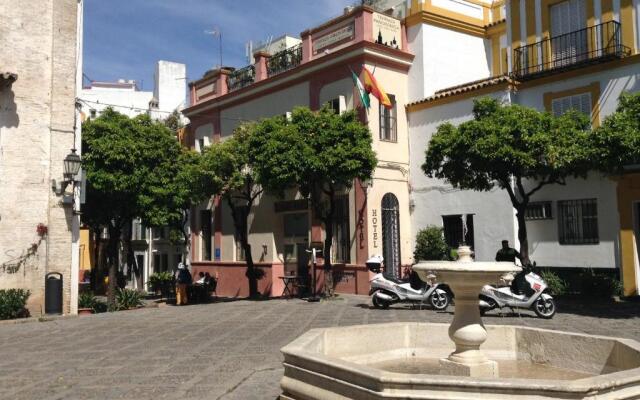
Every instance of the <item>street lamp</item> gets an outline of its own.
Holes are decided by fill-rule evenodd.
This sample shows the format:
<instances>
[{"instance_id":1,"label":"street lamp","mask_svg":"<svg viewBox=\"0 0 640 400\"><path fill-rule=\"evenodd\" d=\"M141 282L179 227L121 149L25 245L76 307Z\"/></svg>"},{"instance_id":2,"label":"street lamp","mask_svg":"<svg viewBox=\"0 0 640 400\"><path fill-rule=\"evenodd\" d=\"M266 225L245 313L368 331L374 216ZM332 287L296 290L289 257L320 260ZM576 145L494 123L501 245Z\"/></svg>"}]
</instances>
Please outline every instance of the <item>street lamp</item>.
<instances>
[{"instance_id":1,"label":"street lamp","mask_svg":"<svg viewBox=\"0 0 640 400\"><path fill-rule=\"evenodd\" d=\"M63 174L65 181L70 182L74 182L73 177L77 175L80 169L81 165L81 160L80 155L76 154L76 150L74 147L69 154L65 158L63 162Z\"/></svg>"},{"instance_id":2,"label":"street lamp","mask_svg":"<svg viewBox=\"0 0 640 400\"><path fill-rule=\"evenodd\" d=\"M69 154L64 158L63 163L63 178L62 182L58 185L55 179L52 179L52 189L56 195L60 196L64 194L66 187L70 184L76 184L75 176L77 175L80 169L81 165L81 160L80 155L76 154L76 150L74 147Z\"/></svg>"}]
</instances>

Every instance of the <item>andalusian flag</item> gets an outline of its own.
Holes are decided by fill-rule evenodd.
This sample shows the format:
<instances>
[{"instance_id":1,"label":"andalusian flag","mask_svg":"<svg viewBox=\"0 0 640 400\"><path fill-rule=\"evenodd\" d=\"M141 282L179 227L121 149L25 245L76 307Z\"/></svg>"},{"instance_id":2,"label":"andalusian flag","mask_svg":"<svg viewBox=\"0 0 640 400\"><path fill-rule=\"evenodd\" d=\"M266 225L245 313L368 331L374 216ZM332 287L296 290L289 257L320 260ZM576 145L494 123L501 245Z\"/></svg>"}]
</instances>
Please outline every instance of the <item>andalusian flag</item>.
<instances>
[{"instance_id":1,"label":"andalusian flag","mask_svg":"<svg viewBox=\"0 0 640 400\"><path fill-rule=\"evenodd\" d=\"M362 105L367 110L370 106L370 100L369 95L365 89L365 88L358 76L354 73L354 72L350 67L350 71L352 72L352 78L354 82L354 84L358 89Z\"/></svg>"},{"instance_id":2,"label":"andalusian flag","mask_svg":"<svg viewBox=\"0 0 640 400\"><path fill-rule=\"evenodd\" d=\"M387 95L381 86L378 84L373 75L366 67L363 67L364 79L364 85L367 92L373 94L385 108L391 109L393 107L391 102Z\"/></svg>"}]
</instances>

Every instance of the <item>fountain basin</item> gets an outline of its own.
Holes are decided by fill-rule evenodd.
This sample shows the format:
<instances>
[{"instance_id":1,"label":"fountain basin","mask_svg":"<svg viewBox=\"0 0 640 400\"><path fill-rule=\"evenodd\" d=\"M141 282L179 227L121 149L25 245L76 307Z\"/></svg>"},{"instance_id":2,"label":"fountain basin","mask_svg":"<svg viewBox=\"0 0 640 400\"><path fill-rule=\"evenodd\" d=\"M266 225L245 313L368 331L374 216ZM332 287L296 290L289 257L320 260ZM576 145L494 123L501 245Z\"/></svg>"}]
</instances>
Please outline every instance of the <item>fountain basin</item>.
<instances>
[{"instance_id":1,"label":"fountain basin","mask_svg":"<svg viewBox=\"0 0 640 400\"><path fill-rule=\"evenodd\" d=\"M281 382L282 399L458 399L462 400L530 398L545 399L626 399L640 397L640 343L633 340L512 326L487 326L488 336L482 347L484 354L500 366L497 377L478 377L446 375L439 369L438 360L450 354L455 349L447 334L449 324L415 323L384 324L315 329L309 331L282 349L284 357L284 376Z\"/></svg>"}]
</instances>

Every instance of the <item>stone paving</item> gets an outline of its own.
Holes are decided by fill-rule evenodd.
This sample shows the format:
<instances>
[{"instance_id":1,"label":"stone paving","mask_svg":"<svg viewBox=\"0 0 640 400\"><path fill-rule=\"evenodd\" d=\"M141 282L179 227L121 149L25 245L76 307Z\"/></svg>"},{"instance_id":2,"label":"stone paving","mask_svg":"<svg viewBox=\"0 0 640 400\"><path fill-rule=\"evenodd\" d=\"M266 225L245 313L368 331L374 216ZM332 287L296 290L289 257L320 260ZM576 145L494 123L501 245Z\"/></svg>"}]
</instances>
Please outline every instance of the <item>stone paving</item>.
<instances>
[{"instance_id":1,"label":"stone paving","mask_svg":"<svg viewBox=\"0 0 640 400\"><path fill-rule=\"evenodd\" d=\"M415 310L401 305L387 310L372 310L368 296L342 296L337 300L309 303L300 300L232 301L182 307L171 306L23 324L0 324L0 399L188 399L222 399L227 400L276 399L279 393L279 381L282 375L280 348L309 329L319 327L404 321L450 322L453 310L438 313L430 310ZM541 320L526 311L522 315L489 313L484 319L486 324L511 324L626 337L640 340L640 303L581 305L575 301L565 304L560 303L561 312L551 321Z\"/></svg>"}]
</instances>

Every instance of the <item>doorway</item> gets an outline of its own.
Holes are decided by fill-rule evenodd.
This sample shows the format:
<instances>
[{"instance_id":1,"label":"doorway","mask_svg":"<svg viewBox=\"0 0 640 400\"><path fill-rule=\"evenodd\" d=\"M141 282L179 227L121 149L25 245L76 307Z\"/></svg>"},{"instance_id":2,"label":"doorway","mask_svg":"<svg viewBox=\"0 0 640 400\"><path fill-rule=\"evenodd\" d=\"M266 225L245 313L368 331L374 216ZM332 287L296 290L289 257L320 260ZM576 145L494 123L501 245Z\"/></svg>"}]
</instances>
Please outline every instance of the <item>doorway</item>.
<instances>
[{"instance_id":1,"label":"doorway","mask_svg":"<svg viewBox=\"0 0 640 400\"><path fill-rule=\"evenodd\" d=\"M634 237L633 244L634 266L635 286L639 294L640 292L640 202L634 202L632 211L633 225L633 233Z\"/></svg>"},{"instance_id":2,"label":"doorway","mask_svg":"<svg viewBox=\"0 0 640 400\"><path fill-rule=\"evenodd\" d=\"M396 196L392 193L388 193L383 196L381 205L382 213L382 231L383 253L385 271L387 274L397 278L400 277L401 260L399 228L399 204Z\"/></svg>"},{"instance_id":3,"label":"doorway","mask_svg":"<svg viewBox=\"0 0 640 400\"><path fill-rule=\"evenodd\" d=\"M306 251L308 248L309 224L309 212L298 212L294 213L287 213L283 214L284 250L285 275L294 275L305 276L308 272L308 265L309 257Z\"/></svg>"}]
</instances>

